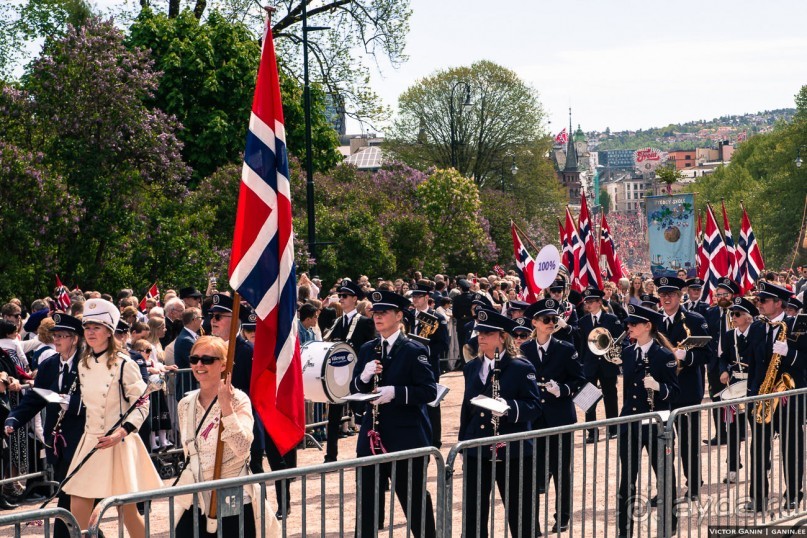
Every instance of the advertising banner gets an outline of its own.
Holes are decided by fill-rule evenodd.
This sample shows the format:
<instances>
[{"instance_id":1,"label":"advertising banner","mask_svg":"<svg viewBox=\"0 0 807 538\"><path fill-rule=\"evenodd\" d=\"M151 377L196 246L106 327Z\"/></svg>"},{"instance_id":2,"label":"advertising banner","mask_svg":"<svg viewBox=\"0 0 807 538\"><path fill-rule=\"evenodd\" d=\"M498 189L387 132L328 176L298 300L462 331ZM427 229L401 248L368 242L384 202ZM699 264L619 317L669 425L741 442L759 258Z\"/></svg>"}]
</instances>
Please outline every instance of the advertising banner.
<instances>
[{"instance_id":1,"label":"advertising banner","mask_svg":"<svg viewBox=\"0 0 807 538\"><path fill-rule=\"evenodd\" d=\"M653 276L676 276L677 271L681 269L686 270L688 279L696 276L695 213L694 194L689 193L671 196L667 195L646 197L649 251Z\"/></svg>"}]
</instances>

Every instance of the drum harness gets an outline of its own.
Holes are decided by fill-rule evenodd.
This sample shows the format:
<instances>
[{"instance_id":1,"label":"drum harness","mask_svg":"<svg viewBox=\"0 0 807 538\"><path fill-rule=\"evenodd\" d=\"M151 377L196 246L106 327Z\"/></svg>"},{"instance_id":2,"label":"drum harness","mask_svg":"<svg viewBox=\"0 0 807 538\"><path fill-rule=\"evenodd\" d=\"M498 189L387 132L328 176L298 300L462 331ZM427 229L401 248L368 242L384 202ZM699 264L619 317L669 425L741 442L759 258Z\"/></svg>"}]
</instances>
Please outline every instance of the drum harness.
<instances>
[{"instance_id":1,"label":"drum harness","mask_svg":"<svg viewBox=\"0 0 807 538\"><path fill-rule=\"evenodd\" d=\"M357 311L352 320L349 327L348 332L344 340L348 344L357 326L360 316L360 315ZM324 341L331 341L330 337L336 326L340 324L343 317L348 314L344 314L335 321L333 326L328 330L326 335L322 336Z\"/></svg>"},{"instance_id":2,"label":"drum harness","mask_svg":"<svg viewBox=\"0 0 807 538\"><path fill-rule=\"evenodd\" d=\"M737 331L737 328L732 329L734 342L736 362L739 371L731 374L731 377L739 380L748 378L748 374L742 371L744 364L741 360ZM723 409L724 421L728 424L733 422L738 411L738 404L732 404Z\"/></svg>"}]
</instances>

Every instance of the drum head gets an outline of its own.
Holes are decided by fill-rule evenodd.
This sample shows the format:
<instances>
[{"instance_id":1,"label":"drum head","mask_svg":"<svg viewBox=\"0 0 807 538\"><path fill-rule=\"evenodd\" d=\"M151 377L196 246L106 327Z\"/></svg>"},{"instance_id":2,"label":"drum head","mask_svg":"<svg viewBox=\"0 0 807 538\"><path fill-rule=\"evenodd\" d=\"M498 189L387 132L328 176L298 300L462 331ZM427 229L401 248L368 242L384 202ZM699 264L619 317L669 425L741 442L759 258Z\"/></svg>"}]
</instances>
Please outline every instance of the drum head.
<instances>
[{"instance_id":1,"label":"drum head","mask_svg":"<svg viewBox=\"0 0 807 538\"><path fill-rule=\"evenodd\" d=\"M356 356L354 350L347 343L338 343L331 347L326 357L323 381L323 385L326 393L331 401L338 403L343 401L342 399L350 394L350 386L356 361Z\"/></svg>"},{"instance_id":2,"label":"drum head","mask_svg":"<svg viewBox=\"0 0 807 538\"><path fill-rule=\"evenodd\" d=\"M742 380L734 383L730 385L720 393L721 400L731 400L746 397L747 395L747 380Z\"/></svg>"}]
</instances>

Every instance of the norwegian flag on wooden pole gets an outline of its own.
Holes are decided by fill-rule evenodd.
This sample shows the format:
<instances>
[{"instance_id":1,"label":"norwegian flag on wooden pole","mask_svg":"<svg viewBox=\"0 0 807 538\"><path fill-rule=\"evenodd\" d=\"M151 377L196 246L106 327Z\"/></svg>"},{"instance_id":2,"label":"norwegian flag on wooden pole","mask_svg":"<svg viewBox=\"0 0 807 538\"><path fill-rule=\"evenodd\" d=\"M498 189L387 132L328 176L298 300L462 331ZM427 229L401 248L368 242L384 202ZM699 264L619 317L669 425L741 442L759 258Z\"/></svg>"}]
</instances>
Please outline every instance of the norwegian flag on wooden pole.
<instances>
[{"instance_id":1,"label":"norwegian flag on wooden pole","mask_svg":"<svg viewBox=\"0 0 807 538\"><path fill-rule=\"evenodd\" d=\"M270 24L267 20L260 63L249 124L229 270L229 283L255 310L258 317L251 377L250 398L268 432L281 454L285 454L299 443L305 433L305 414L300 351L296 318L296 274L294 258L290 186L283 114L273 39Z\"/></svg>"},{"instance_id":2,"label":"norwegian flag on wooden pole","mask_svg":"<svg viewBox=\"0 0 807 538\"><path fill-rule=\"evenodd\" d=\"M703 279L707 269L708 262L706 259L704 254L703 243L704 238L702 222L702 212L699 212L696 227L696 255L697 277Z\"/></svg>"},{"instance_id":3,"label":"norwegian flag on wooden pole","mask_svg":"<svg viewBox=\"0 0 807 538\"><path fill-rule=\"evenodd\" d=\"M753 231L751 223L744 205L740 203L743 211L740 234L738 242L738 251L740 254L740 277L738 281L741 290L741 294L745 294L753 287L765 268L764 261Z\"/></svg>"},{"instance_id":4,"label":"norwegian flag on wooden pole","mask_svg":"<svg viewBox=\"0 0 807 538\"><path fill-rule=\"evenodd\" d=\"M141 300L139 304L139 310L144 313L146 312L147 308L147 302L150 298L156 300L159 306L159 291L157 286L157 282L154 282L145 295Z\"/></svg>"},{"instance_id":5,"label":"norwegian flag on wooden pole","mask_svg":"<svg viewBox=\"0 0 807 538\"><path fill-rule=\"evenodd\" d=\"M71 300L67 288L63 284L60 279L58 275L56 275L56 285L55 298L57 306L61 311L65 312L69 312L71 304Z\"/></svg>"},{"instance_id":6,"label":"norwegian flag on wooden pole","mask_svg":"<svg viewBox=\"0 0 807 538\"><path fill-rule=\"evenodd\" d=\"M600 256L605 256L606 261L607 277L610 282L617 283L623 276L622 263L618 256L610 229L606 219L605 213L603 211L601 220L600 241L599 248Z\"/></svg>"},{"instance_id":7,"label":"norwegian flag on wooden pole","mask_svg":"<svg viewBox=\"0 0 807 538\"><path fill-rule=\"evenodd\" d=\"M704 252L704 256L707 261L707 268L703 278L704 282L704 293L703 300L709 302L711 299L712 293L716 290L719 279L728 276L729 265L728 254L723 238L720 233L713 210L711 205L707 204L707 211L706 226L704 232L704 241L703 246Z\"/></svg>"},{"instance_id":8,"label":"norwegian flag on wooden pole","mask_svg":"<svg viewBox=\"0 0 807 538\"><path fill-rule=\"evenodd\" d=\"M535 283L533 274L534 264L534 259L528 252L524 246L517 232L517 228L514 222L511 221L511 232L513 243L517 269L522 285L522 290L520 294L520 299L529 303L537 301L540 297L541 288Z\"/></svg>"},{"instance_id":9,"label":"norwegian flag on wooden pole","mask_svg":"<svg viewBox=\"0 0 807 538\"><path fill-rule=\"evenodd\" d=\"M579 225L579 234L581 245L578 256L579 264L580 283L583 289L590 287L595 287L602 290L602 281L599 270L598 256L596 252L593 233L585 195L581 193L581 206L578 223Z\"/></svg>"},{"instance_id":10,"label":"norwegian flag on wooden pole","mask_svg":"<svg viewBox=\"0 0 807 538\"><path fill-rule=\"evenodd\" d=\"M579 256L579 252L582 247L576 226L574 224L574 220L568 206L566 206L566 212L565 233L572 259L569 273L570 283L570 288L577 291L582 291L584 288L581 283L580 275Z\"/></svg>"},{"instance_id":11,"label":"norwegian flag on wooden pole","mask_svg":"<svg viewBox=\"0 0 807 538\"><path fill-rule=\"evenodd\" d=\"M555 143L561 145L566 144L568 141L568 134L566 128L564 127L562 131L557 134L554 139Z\"/></svg>"},{"instance_id":12,"label":"norwegian flag on wooden pole","mask_svg":"<svg viewBox=\"0 0 807 538\"><path fill-rule=\"evenodd\" d=\"M739 282L740 274L739 260L740 255L734 244L731 230L726 210L724 201L721 201L723 217L724 233L724 239L726 247L729 268L727 276L735 282Z\"/></svg>"},{"instance_id":13,"label":"norwegian flag on wooden pole","mask_svg":"<svg viewBox=\"0 0 807 538\"><path fill-rule=\"evenodd\" d=\"M561 262L566 268L569 275L573 275L574 267L574 257L572 252L570 243L562 222L558 219L557 219L559 230L559 235L561 247Z\"/></svg>"}]
</instances>

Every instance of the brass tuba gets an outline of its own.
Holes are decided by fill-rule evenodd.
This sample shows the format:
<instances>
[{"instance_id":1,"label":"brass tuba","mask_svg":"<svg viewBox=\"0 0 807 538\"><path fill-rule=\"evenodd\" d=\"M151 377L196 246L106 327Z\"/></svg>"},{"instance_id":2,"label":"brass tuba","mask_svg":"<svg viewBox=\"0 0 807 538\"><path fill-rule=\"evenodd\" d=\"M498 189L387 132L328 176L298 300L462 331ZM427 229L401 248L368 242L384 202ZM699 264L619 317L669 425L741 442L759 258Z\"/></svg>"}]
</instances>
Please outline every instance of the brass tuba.
<instances>
[{"instance_id":1,"label":"brass tuba","mask_svg":"<svg viewBox=\"0 0 807 538\"><path fill-rule=\"evenodd\" d=\"M766 372L765 377L758 391L758 395L763 395L786 391L795 388L795 383L789 374L783 373L780 377L778 373L781 363L781 355L773 353ZM755 419L758 424L767 424L771 422L773 413L774 413L779 403L779 397L756 402L755 413ZM787 337L787 325L782 321L770 323L769 331L774 329L772 328L778 326L780 330L777 336L777 341L782 342L786 341Z\"/></svg>"},{"instance_id":2,"label":"brass tuba","mask_svg":"<svg viewBox=\"0 0 807 538\"><path fill-rule=\"evenodd\" d=\"M615 339L611 335L609 331L604 327L595 327L589 334L587 340L588 348L594 355L601 356L607 361L617 365L622 364L621 355L621 343L625 336L625 332Z\"/></svg>"}]
</instances>

